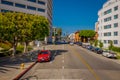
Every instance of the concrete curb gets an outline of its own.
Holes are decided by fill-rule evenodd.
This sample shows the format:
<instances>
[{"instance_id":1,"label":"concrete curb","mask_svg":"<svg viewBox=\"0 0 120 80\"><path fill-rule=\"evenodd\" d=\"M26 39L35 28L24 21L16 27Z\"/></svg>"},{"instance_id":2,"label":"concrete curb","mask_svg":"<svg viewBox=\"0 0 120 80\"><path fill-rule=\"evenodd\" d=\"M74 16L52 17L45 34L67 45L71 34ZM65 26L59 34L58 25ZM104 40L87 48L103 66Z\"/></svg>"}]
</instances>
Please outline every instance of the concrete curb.
<instances>
[{"instance_id":1,"label":"concrete curb","mask_svg":"<svg viewBox=\"0 0 120 80\"><path fill-rule=\"evenodd\" d=\"M35 62L31 65L25 70L13 79L14 80L18 80L27 72L37 63L37 61Z\"/></svg>"}]
</instances>

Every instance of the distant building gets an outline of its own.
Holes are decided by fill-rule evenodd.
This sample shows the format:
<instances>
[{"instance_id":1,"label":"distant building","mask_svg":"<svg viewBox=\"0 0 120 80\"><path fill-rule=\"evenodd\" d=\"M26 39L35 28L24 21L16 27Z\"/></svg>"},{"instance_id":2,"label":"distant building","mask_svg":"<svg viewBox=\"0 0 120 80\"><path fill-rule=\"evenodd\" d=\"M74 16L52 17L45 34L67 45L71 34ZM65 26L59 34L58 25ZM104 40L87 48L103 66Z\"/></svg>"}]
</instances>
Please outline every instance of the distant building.
<instances>
[{"instance_id":1,"label":"distant building","mask_svg":"<svg viewBox=\"0 0 120 80\"><path fill-rule=\"evenodd\" d=\"M7 11L16 12L21 12L31 14L36 14L44 16L47 18L50 24L50 30L52 30L52 0L0 0L0 12L9 12ZM49 40L53 39L52 38L52 31L50 31L50 35Z\"/></svg>"},{"instance_id":2,"label":"distant building","mask_svg":"<svg viewBox=\"0 0 120 80\"><path fill-rule=\"evenodd\" d=\"M68 37L70 40L70 42L74 42L75 38L75 33L71 33Z\"/></svg>"},{"instance_id":3,"label":"distant building","mask_svg":"<svg viewBox=\"0 0 120 80\"><path fill-rule=\"evenodd\" d=\"M95 25L95 33L96 31L94 39L97 40L98 40L98 35L99 37L98 32L98 22L96 22Z\"/></svg>"},{"instance_id":4,"label":"distant building","mask_svg":"<svg viewBox=\"0 0 120 80\"><path fill-rule=\"evenodd\" d=\"M79 33L81 32L78 31L76 32L75 33L75 40L73 41L78 42L80 41L80 37Z\"/></svg>"},{"instance_id":5,"label":"distant building","mask_svg":"<svg viewBox=\"0 0 120 80\"><path fill-rule=\"evenodd\" d=\"M114 46L120 47L120 0L108 0L103 6L101 10L99 10L98 15L99 16L98 21L98 33L99 35L98 40L102 41L104 45L104 46L106 49L109 45L110 41L113 41Z\"/></svg>"}]
</instances>

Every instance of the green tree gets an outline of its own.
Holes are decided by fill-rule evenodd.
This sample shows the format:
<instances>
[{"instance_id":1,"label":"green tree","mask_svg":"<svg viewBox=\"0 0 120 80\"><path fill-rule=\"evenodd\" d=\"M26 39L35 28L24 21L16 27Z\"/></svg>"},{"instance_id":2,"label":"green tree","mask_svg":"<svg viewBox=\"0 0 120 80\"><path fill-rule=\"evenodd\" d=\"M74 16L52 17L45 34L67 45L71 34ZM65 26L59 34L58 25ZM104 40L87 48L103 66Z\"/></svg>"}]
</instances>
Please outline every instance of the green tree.
<instances>
[{"instance_id":1,"label":"green tree","mask_svg":"<svg viewBox=\"0 0 120 80\"><path fill-rule=\"evenodd\" d=\"M99 47L102 48L103 46L103 44L100 40L99 42Z\"/></svg>"},{"instance_id":2,"label":"green tree","mask_svg":"<svg viewBox=\"0 0 120 80\"><path fill-rule=\"evenodd\" d=\"M108 50L113 50L111 49L115 46L113 46L113 41L109 41L111 42L108 44L110 44L108 48L110 49Z\"/></svg>"},{"instance_id":3,"label":"green tree","mask_svg":"<svg viewBox=\"0 0 120 80\"><path fill-rule=\"evenodd\" d=\"M27 43L28 45L29 41L35 40L38 39L38 40L42 38L44 38L44 37L49 35L49 25L48 21L45 17L36 15L32 15L23 13L14 13L9 12L5 13L0 13L1 20L0 21L0 37L2 40L6 40L10 42L11 44L12 42L13 48L13 54L17 53L16 52L17 43L19 42L23 42L25 43L25 47L26 49L24 49L24 51L28 51L26 50L27 48Z\"/></svg>"},{"instance_id":4,"label":"green tree","mask_svg":"<svg viewBox=\"0 0 120 80\"><path fill-rule=\"evenodd\" d=\"M94 45L96 48L98 45L98 40L95 40Z\"/></svg>"},{"instance_id":5,"label":"green tree","mask_svg":"<svg viewBox=\"0 0 120 80\"><path fill-rule=\"evenodd\" d=\"M93 30L81 30L79 34L81 35L79 36L85 39L86 38L90 38L90 39L94 37L95 35L95 31Z\"/></svg>"},{"instance_id":6,"label":"green tree","mask_svg":"<svg viewBox=\"0 0 120 80\"><path fill-rule=\"evenodd\" d=\"M62 29L61 28L57 28L57 32L58 36L61 36L62 34Z\"/></svg>"},{"instance_id":7,"label":"green tree","mask_svg":"<svg viewBox=\"0 0 120 80\"><path fill-rule=\"evenodd\" d=\"M17 36L19 35L18 30L17 26L18 28L18 26L16 22L17 22L17 17L13 12L12 14L8 12L9 13L1 13L4 18L2 18L1 31L0 30L1 33L0 38L1 36L2 40L6 41L6 40L10 42L10 44L11 42L14 50L13 54L14 53L16 53L17 39L19 38ZM5 20L4 21L4 19L5 19ZM15 21L15 19L16 19L16 20Z\"/></svg>"},{"instance_id":8,"label":"green tree","mask_svg":"<svg viewBox=\"0 0 120 80\"><path fill-rule=\"evenodd\" d=\"M90 45L93 45L94 42L91 40L90 41Z\"/></svg>"}]
</instances>

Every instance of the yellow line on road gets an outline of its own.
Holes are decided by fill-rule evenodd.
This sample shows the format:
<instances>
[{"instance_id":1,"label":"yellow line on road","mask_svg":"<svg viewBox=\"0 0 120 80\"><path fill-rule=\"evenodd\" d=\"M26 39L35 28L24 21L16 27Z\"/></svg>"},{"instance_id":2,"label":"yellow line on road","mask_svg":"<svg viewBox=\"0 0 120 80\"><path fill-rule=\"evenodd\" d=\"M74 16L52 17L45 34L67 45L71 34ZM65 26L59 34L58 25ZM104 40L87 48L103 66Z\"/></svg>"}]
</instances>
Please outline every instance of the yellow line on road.
<instances>
[{"instance_id":1,"label":"yellow line on road","mask_svg":"<svg viewBox=\"0 0 120 80\"><path fill-rule=\"evenodd\" d=\"M86 61L79 53L78 55L78 51L77 53L72 47L71 51L72 49L75 54L80 60L88 69L93 75L94 76L96 80L101 80L99 76L96 74L92 68Z\"/></svg>"}]
</instances>

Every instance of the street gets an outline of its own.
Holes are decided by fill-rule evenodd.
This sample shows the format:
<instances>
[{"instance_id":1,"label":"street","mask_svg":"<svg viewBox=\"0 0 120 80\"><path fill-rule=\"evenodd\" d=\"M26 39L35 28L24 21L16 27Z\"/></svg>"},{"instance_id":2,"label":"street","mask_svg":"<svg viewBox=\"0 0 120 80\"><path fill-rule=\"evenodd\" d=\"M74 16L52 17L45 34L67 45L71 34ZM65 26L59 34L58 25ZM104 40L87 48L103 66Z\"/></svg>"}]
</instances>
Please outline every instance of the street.
<instances>
[{"instance_id":1,"label":"street","mask_svg":"<svg viewBox=\"0 0 120 80\"><path fill-rule=\"evenodd\" d=\"M45 46L45 49L47 49L51 50L52 54L52 60L50 62L46 62L38 63L29 71L20 79L23 80L28 78L30 80L119 80L120 78L120 64L118 64L114 62L110 59L106 58L101 55L99 55L83 48L79 46L75 45L71 46L68 44L64 44L60 45L51 45Z\"/></svg>"}]
</instances>

